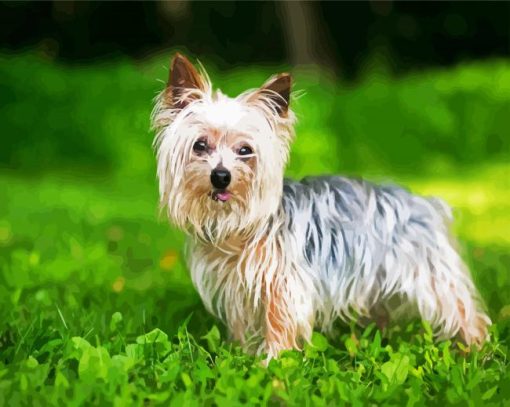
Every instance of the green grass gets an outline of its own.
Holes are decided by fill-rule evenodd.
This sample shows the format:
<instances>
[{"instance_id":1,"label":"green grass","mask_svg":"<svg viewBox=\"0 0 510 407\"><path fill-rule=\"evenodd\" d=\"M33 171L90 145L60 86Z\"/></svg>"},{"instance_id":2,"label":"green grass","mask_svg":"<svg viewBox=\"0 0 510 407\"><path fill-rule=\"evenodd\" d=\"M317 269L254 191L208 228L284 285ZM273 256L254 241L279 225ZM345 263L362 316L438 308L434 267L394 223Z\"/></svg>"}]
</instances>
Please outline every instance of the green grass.
<instances>
[{"instance_id":1,"label":"green grass","mask_svg":"<svg viewBox=\"0 0 510 407\"><path fill-rule=\"evenodd\" d=\"M244 355L236 346L223 342L224 337L204 310L192 288L182 260L182 236L156 220L156 188L127 181L77 180L51 176L30 180L3 175L0 179L0 213L7 215L0 221L1 282L0 287L2 332L0 342L0 405L18 400L21 404L67 402L111 403L158 401L234 404L245 402L333 403L340 399L353 404L371 402L475 402L502 401L509 396L510 375L507 361L509 273L510 257L507 248L489 245L475 233L464 232L464 250L475 274L475 278L498 324L493 334L496 339L481 352L465 356L451 343L434 344L427 328L415 325L393 330L384 338L372 327L364 331L348 326L329 343L318 333L303 355L292 351L265 369L254 358ZM500 167L466 179L414 181L407 184L424 192L447 187L448 195L467 197L459 215L458 229L465 232L477 218L477 207L470 205L470 195L461 195L473 185L490 196L498 180L505 186L509 181ZM510 219L508 204L502 210L504 221ZM509 201L507 188L505 193L496 204ZM494 180L494 185L483 184L487 176Z\"/></svg>"},{"instance_id":2,"label":"green grass","mask_svg":"<svg viewBox=\"0 0 510 407\"><path fill-rule=\"evenodd\" d=\"M158 217L156 184L148 123L151 99L160 85L153 78L165 78L164 59L158 58L138 64L127 61L84 67L56 66L29 55L0 57L0 116L2 131L0 186L0 405L184 405L295 404L308 405L424 404L501 405L510 401L510 372L507 359L510 334L510 177L508 125L510 68L506 62L491 62L399 79L377 78L354 87L337 86L324 76L298 71L298 85L308 93L295 104L301 121L288 175L328 172L358 173L376 180L392 179L420 193L442 196L455 207L455 232L459 235L462 250L493 319L492 341L480 351L466 354L455 342L434 343L429 328L417 322L382 333L373 327L344 326L329 340L317 333L303 352L287 352L267 367L226 340L224 329L204 310L192 286L183 259L184 236ZM232 93L260 83L273 69L262 67L212 75Z\"/></svg>"}]
</instances>

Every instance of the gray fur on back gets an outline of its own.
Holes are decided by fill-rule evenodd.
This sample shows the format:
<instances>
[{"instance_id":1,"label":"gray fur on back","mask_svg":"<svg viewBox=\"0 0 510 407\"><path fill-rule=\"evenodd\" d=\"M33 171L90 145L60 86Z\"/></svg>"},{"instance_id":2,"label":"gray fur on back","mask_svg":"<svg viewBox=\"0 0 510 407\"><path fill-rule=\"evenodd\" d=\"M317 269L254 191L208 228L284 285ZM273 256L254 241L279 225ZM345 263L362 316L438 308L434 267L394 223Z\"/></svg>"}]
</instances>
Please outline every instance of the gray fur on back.
<instances>
[{"instance_id":1,"label":"gray fur on back","mask_svg":"<svg viewBox=\"0 0 510 407\"><path fill-rule=\"evenodd\" d=\"M319 289L324 300L323 316L326 321L337 316L344 318L349 317L353 311L358 315L369 315L373 306L394 294L405 296L414 286L412 268L427 263L429 256L440 251L438 234L447 234L447 223L444 218L449 217L449 208L438 200L413 195L404 189L396 186L378 186L363 180L332 176L306 177L302 181L284 180L283 206L286 216L286 226L300 244L304 260L320 277Z\"/></svg>"}]
</instances>

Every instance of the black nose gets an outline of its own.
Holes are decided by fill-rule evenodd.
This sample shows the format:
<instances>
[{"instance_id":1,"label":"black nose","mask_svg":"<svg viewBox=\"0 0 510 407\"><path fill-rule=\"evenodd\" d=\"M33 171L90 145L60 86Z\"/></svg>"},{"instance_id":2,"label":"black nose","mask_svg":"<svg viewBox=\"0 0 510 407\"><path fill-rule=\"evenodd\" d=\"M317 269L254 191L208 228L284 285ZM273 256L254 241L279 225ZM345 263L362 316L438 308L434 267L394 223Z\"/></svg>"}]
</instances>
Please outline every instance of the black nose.
<instances>
[{"instance_id":1,"label":"black nose","mask_svg":"<svg viewBox=\"0 0 510 407\"><path fill-rule=\"evenodd\" d=\"M210 177L212 185L216 188L221 189L225 189L230 183L231 179L231 175L229 171L223 168L216 168L211 172L211 176Z\"/></svg>"}]
</instances>

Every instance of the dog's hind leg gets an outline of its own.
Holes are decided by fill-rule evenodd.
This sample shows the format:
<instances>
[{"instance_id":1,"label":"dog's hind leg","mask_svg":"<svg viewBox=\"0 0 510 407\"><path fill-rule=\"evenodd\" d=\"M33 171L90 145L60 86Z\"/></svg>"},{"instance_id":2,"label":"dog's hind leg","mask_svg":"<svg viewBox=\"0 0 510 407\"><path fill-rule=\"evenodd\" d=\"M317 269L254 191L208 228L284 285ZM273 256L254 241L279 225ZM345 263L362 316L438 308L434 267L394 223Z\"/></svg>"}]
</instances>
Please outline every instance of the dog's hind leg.
<instances>
[{"instance_id":1,"label":"dog's hind leg","mask_svg":"<svg viewBox=\"0 0 510 407\"><path fill-rule=\"evenodd\" d=\"M415 287L415 292L418 308L422 318L430 323L438 338L445 339L458 335L462 341L468 345L481 345L488 337L488 327L492 322L483 310L479 296L468 271L456 251L447 239L435 250L427 250L427 264L416 271L417 279Z\"/></svg>"}]
</instances>

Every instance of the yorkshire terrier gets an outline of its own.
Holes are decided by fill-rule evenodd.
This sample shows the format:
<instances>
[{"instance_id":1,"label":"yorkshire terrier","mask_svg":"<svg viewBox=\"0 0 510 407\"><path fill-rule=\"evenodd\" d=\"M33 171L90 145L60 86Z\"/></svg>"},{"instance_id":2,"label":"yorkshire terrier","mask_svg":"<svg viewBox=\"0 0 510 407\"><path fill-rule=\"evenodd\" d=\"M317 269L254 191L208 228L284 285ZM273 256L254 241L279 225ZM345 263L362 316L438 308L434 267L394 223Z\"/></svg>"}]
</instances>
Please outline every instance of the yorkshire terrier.
<instances>
[{"instance_id":1,"label":"yorkshire terrier","mask_svg":"<svg viewBox=\"0 0 510 407\"><path fill-rule=\"evenodd\" d=\"M284 349L298 349L311 338L314 327L330 333L335 320L389 322L418 315L433 327L436 337L442 339L458 336L466 345L483 344L490 324L470 275L455 248L449 229L451 211L441 200L413 195L400 187L375 185L365 181L336 176L308 177L298 182L283 178L294 133L295 114L289 109L292 77L285 73L270 78L261 88L247 91L232 99L214 90L203 68L196 69L184 56L177 54L172 61L168 84L158 97L151 122L157 133L155 143L161 205L166 209L171 222L189 234L189 263L192 279L207 309L224 322L233 339L240 342L245 349L275 357Z\"/></svg>"}]
</instances>

